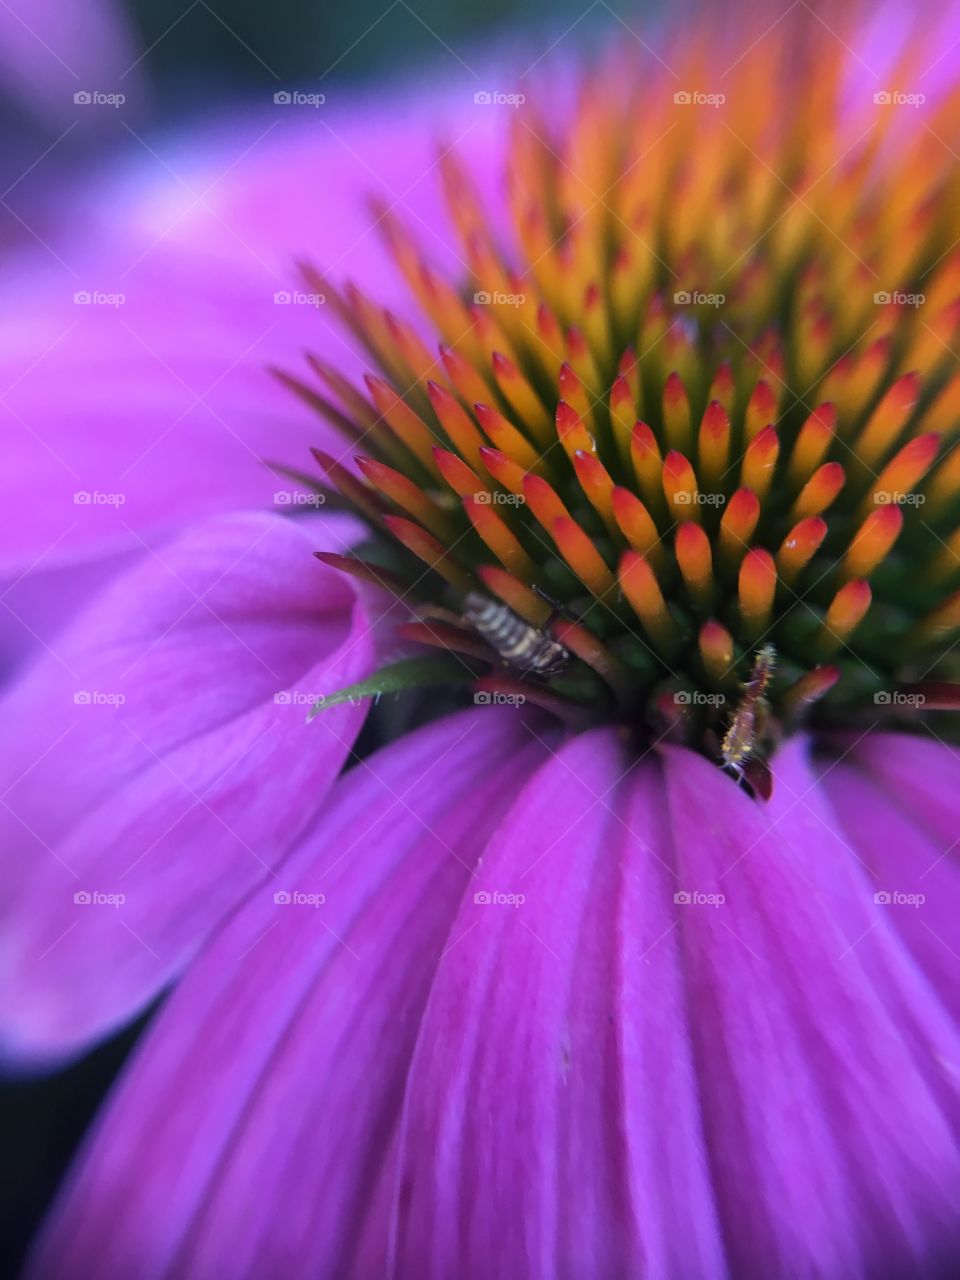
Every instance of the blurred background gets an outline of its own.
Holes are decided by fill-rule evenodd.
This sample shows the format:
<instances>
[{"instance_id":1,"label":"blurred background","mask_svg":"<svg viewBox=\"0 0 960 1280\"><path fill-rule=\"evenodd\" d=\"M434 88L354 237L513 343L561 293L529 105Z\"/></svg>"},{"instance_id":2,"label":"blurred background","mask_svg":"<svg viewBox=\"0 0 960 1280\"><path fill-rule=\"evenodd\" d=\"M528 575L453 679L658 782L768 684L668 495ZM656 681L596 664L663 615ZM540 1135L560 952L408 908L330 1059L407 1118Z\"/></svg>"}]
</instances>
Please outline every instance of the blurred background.
<instances>
[{"instance_id":1,"label":"blurred background","mask_svg":"<svg viewBox=\"0 0 960 1280\"><path fill-rule=\"evenodd\" d=\"M277 92L374 92L385 83L428 83L460 73L470 63L493 71L579 53L598 41L633 34L645 6L620 0L439 0L358 0L345 4L305 0L79 0L0 0L0 253L30 246L57 254L58 237L77 220L75 199L97 188L105 172L144 164L145 152L173 135L182 141L238 110L263 110ZM0 1276L16 1275L25 1250L79 1140L149 1017L73 1066L39 1079L6 1080L0 1087L4 1131L0 1237Z\"/></svg>"},{"instance_id":2,"label":"blurred background","mask_svg":"<svg viewBox=\"0 0 960 1280\"><path fill-rule=\"evenodd\" d=\"M488 0L482 5L441 0L362 0L342 5L323 0L283 0L266 6L251 0L16 0L0 5L0 63L7 61L0 89L0 109L7 124L0 170L5 186L14 181L21 197L71 160L124 141L124 119L140 128L176 128L238 101L262 101L264 91L294 84L302 91L362 85L450 71L462 55L489 61L506 41L539 59L554 47L581 48L604 32L628 29L647 5L626 0ZM73 112L72 92L123 93L123 118L109 111ZM53 144L55 159L37 161L44 145ZM16 219L6 210L6 234L13 234Z\"/></svg>"},{"instance_id":3,"label":"blurred background","mask_svg":"<svg viewBox=\"0 0 960 1280\"><path fill-rule=\"evenodd\" d=\"M133 147L134 137L147 140L220 119L227 105L263 107L269 93L288 88L337 94L426 76L446 79L473 66L495 66L499 50L508 46L529 64L556 49L570 54L613 30L622 34L646 5L625 0L487 0L482 6L463 0L360 0L349 4L288 0L266 5L250 0L5 0L0 6L0 114L5 123L0 159L0 246L54 233L48 196L49 184L68 182L102 157ZM108 101L93 101L78 111L73 100L76 93L102 94ZM109 97L122 94L122 110L112 109Z\"/></svg>"}]
</instances>

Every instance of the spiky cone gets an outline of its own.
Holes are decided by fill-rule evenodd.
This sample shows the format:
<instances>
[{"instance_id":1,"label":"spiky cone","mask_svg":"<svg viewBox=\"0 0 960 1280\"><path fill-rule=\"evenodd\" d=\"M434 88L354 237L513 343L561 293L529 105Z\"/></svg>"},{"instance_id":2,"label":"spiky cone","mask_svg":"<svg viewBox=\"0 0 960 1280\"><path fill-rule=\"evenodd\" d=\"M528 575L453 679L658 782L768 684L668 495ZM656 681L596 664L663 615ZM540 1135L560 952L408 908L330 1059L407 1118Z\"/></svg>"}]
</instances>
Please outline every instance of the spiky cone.
<instances>
[{"instance_id":1,"label":"spiky cone","mask_svg":"<svg viewBox=\"0 0 960 1280\"><path fill-rule=\"evenodd\" d=\"M681 737L715 759L732 713L692 696L723 689L735 700L762 645L773 652L766 737L774 743L803 720L830 727L900 683L957 679L960 496L955 453L958 373L946 345L928 341L922 316L900 298L931 297L930 331L945 334L957 316L960 261L945 215L960 193L956 164L931 135L912 151L896 140L868 101L852 119L838 115L825 91L798 108L777 89L775 62L760 49L748 52L722 107L698 111L666 94L654 113L628 114L613 87L590 85L590 114L603 155L575 147L561 162L536 143L537 121L516 130L509 162L511 205L526 261L501 251L486 212L450 159L442 163L451 212L472 277L443 283L421 259L414 234L390 214L388 243L436 329L441 354L428 368L421 341L370 300L344 292L350 323L374 354L394 343L367 381L372 403L360 409L351 389L332 419L347 429L349 452L361 437L363 489L341 480L403 545L436 572L409 571L419 595L459 612L467 590L484 591L514 610L519 586L554 602L535 626L575 621L580 645L564 672L516 671L510 675L577 703L588 717L623 722L641 742L656 736L665 691L690 690ZM588 213L596 166L603 171L607 218ZM518 305L482 305L509 288ZM482 302L461 311L453 323L457 294ZM695 126L700 164L685 163ZM769 104L762 131L749 102ZM660 224L637 210L671 210ZM876 176L878 148L886 163L883 189ZM593 644L604 661L583 661Z\"/></svg>"}]
</instances>

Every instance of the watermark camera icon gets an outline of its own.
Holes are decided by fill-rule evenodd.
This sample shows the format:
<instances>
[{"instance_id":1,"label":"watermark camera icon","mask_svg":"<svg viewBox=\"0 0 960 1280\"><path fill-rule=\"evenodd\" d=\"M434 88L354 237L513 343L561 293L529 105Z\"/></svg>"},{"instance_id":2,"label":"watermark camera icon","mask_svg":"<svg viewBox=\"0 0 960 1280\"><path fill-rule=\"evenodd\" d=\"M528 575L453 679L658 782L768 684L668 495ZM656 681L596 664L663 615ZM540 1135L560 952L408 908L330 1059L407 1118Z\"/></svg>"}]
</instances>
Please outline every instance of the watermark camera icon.
<instances>
[{"instance_id":1,"label":"watermark camera icon","mask_svg":"<svg viewBox=\"0 0 960 1280\"><path fill-rule=\"evenodd\" d=\"M726 298L724 294L716 293L707 293L697 290L692 292L685 290L679 290L674 293L673 297L675 305L711 306L717 308L724 305Z\"/></svg>"},{"instance_id":2,"label":"watermark camera icon","mask_svg":"<svg viewBox=\"0 0 960 1280\"><path fill-rule=\"evenodd\" d=\"M910 906L916 908L922 907L927 901L926 895L922 893L908 892L900 890L878 891L873 896L874 904L881 905Z\"/></svg>"},{"instance_id":3,"label":"watermark camera icon","mask_svg":"<svg viewBox=\"0 0 960 1280\"><path fill-rule=\"evenodd\" d=\"M724 906L727 900L723 893L709 893L698 890L693 891L679 891L674 894L674 903L678 905L685 905L708 906L716 908Z\"/></svg>"},{"instance_id":4,"label":"watermark camera icon","mask_svg":"<svg viewBox=\"0 0 960 1280\"><path fill-rule=\"evenodd\" d=\"M875 693L873 698L875 705L905 707L915 710L923 708L926 702L926 696L921 693L899 690L882 690Z\"/></svg>"},{"instance_id":5,"label":"watermark camera icon","mask_svg":"<svg viewBox=\"0 0 960 1280\"><path fill-rule=\"evenodd\" d=\"M126 300L126 294L101 291L95 291L79 290L74 293L73 298L74 304L87 306L98 305L105 305L117 308L125 304Z\"/></svg>"},{"instance_id":6,"label":"watermark camera icon","mask_svg":"<svg viewBox=\"0 0 960 1280\"><path fill-rule=\"evenodd\" d=\"M125 505L127 495L119 493L106 493L95 489L95 491L75 491L73 495L73 501L75 505L91 506L110 506L119 507Z\"/></svg>"},{"instance_id":7,"label":"watermark camera icon","mask_svg":"<svg viewBox=\"0 0 960 1280\"><path fill-rule=\"evenodd\" d=\"M476 691L473 696L474 703L478 705L489 705L518 707L526 704L526 695L519 693L506 692L497 690L492 692L486 691Z\"/></svg>"},{"instance_id":8,"label":"watermark camera icon","mask_svg":"<svg viewBox=\"0 0 960 1280\"><path fill-rule=\"evenodd\" d=\"M726 701L725 695L717 693L710 693L698 690L692 692L688 690L679 690L673 694L674 704L681 706L695 706L718 707L723 706Z\"/></svg>"},{"instance_id":9,"label":"watermark camera icon","mask_svg":"<svg viewBox=\"0 0 960 1280\"><path fill-rule=\"evenodd\" d=\"M273 898L274 903L278 905L288 905L291 901L291 896L289 892L285 891L278 891L274 893Z\"/></svg>"},{"instance_id":10,"label":"watermark camera icon","mask_svg":"<svg viewBox=\"0 0 960 1280\"><path fill-rule=\"evenodd\" d=\"M326 103L326 94L296 90L280 90L273 93L273 101L275 105L310 106L316 108Z\"/></svg>"},{"instance_id":11,"label":"watermark camera icon","mask_svg":"<svg viewBox=\"0 0 960 1280\"><path fill-rule=\"evenodd\" d=\"M890 105L920 107L926 102L926 96L922 93L910 93L899 90L894 91L881 91L874 93L873 100L876 105Z\"/></svg>"},{"instance_id":12,"label":"watermark camera icon","mask_svg":"<svg viewBox=\"0 0 960 1280\"><path fill-rule=\"evenodd\" d=\"M498 91L478 91L473 94L473 101L475 105L521 106L526 102L526 97L523 93Z\"/></svg>"},{"instance_id":13,"label":"watermark camera icon","mask_svg":"<svg viewBox=\"0 0 960 1280\"><path fill-rule=\"evenodd\" d=\"M74 904L81 905L109 906L116 909L122 907L127 901L125 893L109 892L98 890L92 891L76 891L73 896Z\"/></svg>"},{"instance_id":14,"label":"watermark camera icon","mask_svg":"<svg viewBox=\"0 0 960 1280\"><path fill-rule=\"evenodd\" d=\"M73 694L73 701L75 705L104 707L112 707L116 708L125 705L127 699L124 693L117 691L100 691L76 690Z\"/></svg>"},{"instance_id":15,"label":"watermark camera icon","mask_svg":"<svg viewBox=\"0 0 960 1280\"><path fill-rule=\"evenodd\" d=\"M673 96L674 103L678 105L692 105L717 107L723 105L726 101L725 95L721 93L710 93L699 91L676 91Z\"/></svg>"},{"instance_id":16,"label":"watermark camera icon","mask_svg":"<svg viewBox=\"0 0 960 1280\"><path fill-rule=\"evenodd\" d=\"M323 306L326 301L325 294L314 292L279 290L274 293L273 300L275 305L306 305L316 307Z\"/></svg>"},{"instance_id":17,"label":"watermark camera icon","mask_svg":"<svg viewBox=\"0 0 960 1280\"><path fill-rule=\"evenodd\" d=\"M77 105L96 105L101 106L105 105L118 108L126 102L126 96L122 93L100 91L102 90L86 91L81 90L73 93L73 102Z\"/></svg>"},{"instance_id":18,"label":"watermark camera icon","mask_svg":"<svg viewBox=\"0 0 960 1280\"><path fill-rule=\"evenodd\" d=\"M887 305L908 306L916 308L923 306L926 300L926 295L922 293L908 293L899 289L892 291L885 290L874 292L874 305Z\"/></svg>"}]
</instances>

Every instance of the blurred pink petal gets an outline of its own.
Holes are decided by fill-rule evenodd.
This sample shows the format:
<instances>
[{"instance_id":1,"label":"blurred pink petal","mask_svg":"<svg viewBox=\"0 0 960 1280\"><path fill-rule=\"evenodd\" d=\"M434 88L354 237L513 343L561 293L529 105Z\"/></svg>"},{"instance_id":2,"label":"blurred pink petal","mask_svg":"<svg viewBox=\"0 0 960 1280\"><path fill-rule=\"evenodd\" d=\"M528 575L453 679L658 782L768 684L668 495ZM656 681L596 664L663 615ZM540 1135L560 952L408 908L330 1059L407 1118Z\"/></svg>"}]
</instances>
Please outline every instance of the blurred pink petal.
<instances>
[{"instance_id":1,"label":"blurred pink petal","mask_svg":"<svg viewBox=\"0 0 960 1280\"><path fill-rule=\"evenodd\" d=\"M882 909L888 927L899 932L954 1017L960 1014L960 964L957 904L960 899L960 857L956 848L960 834L957 818L960 789L960 755L945 744L920 740L912 734L870 734L847 758L825 772L822 783L842 824L842 833L870 876L874 898Z\"/></svg>"},{"instance_id":2,"label":"blurred pink petal","mask_svg":"<svg viewBox=\"0 0 960 1280\"><path fill-rule=\"evenodd\" d=\"M2 1036L8 1052L45 1058L73 1050L127 1019L166 986L214 925L255 882L272 881L288 850L312 817L347 756L365 714L361 706L334 707L307 727L309 697L333 691L369 672L372 647L367 617L348 581L310 558L315 537L295 521L252 515L224 517L191 531L141 561L107 589L2 700L3 722L20 726L0 744L0 775L5 798L0 814L4 866Z\"/></svg>"},{"instance_id":3,"label":"blurred pink petal","mask_svg":"<svg viewBox=\"0 0 960 1280\"><path fill-rule=\"evenodd\" d=\"M19 571L38 556L46 569L176 528L179 521L242 505L272 506L274 492L291 484L272 464L312 469L307 447L316 443L343 453L342 441L266 372L270 363L301 372L303 347L324 353L349 374L361 367L328 307L281 300L304 290L295 262L307 256L337 280L355 279L390 304L392 269L367 197L376 190L423 233L428 253L450 265L452 237L439 205L434 134L438 104L403 98L399 91L389 110L274 106L269 114L243 114L201 138L142 139L124 166L102 175L95 205L77 210L82 234L21 254L7 265L8 318L0 321L0 425L7 461L0 477L0 500L6 513L0 550L0 570ZM441 115L448 132L471 146L471 167L481 184L492 182L497 129L459 92Z\"/></svg>"}]
</instances>

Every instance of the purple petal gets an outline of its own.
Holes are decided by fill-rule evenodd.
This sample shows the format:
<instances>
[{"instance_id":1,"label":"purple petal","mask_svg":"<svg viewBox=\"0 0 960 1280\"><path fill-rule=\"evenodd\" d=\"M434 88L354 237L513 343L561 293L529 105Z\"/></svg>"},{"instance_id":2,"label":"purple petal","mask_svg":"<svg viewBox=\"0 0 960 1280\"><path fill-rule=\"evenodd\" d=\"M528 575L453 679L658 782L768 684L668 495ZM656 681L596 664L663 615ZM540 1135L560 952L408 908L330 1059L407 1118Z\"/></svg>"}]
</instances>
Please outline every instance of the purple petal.
<instances>
[{"instance_id":1,"label":"purple petal","mask_svg":"<svg viewBox=\"0 0 960 1280\"><path fill-rule=\"evenodd\" d=\"M411 1072L404 1124L395 1266L398 1276L477 1278L491 1275L540 1277L723 1275L722 1246L712 1202L686 1019L673 898L675 881L663 817L661 771L649 763L627 777L616 735L608 731L578 737L538 773L483 856L481 887L491 902L465 901L449 936L456 942L437 974Z\"/></svg>"},{"instance_id":2,"label":"purple petal","mask_svg":"<svg viewBox=\"0 0 960 1280\"><path fill-rule=\"evenodd\" d=\"M51 649L57 636L80 610L119 573L133 564L138 554L132 551L89 560L82 565L63 566L57 569L44 570L42 561L15 575L10 581L0 584L0 679L6 682L12 673L34 657L40 648Z\"/></svg>"},{"instance_id":3,"label":"purple petal","mask_svg":"<svg viewBox=\"0 0 960 1280\"><path fill-rule=\"evenodd\" d=\"M5 723L19 728L0 745L0 777L5 795L0 817L5 867L3 970L0 1004L7 1047L22 1054L48 1056L71 1050L128 1017L165 986L218 920L258 880L271 876L310 819L349 751L364 714L360 706L332 708L307 727L308 698L332 691L370 671L370 624L350 585L310 557L317 534L294 521L252 515L221 518L172 543L116 581L7 695L0 707Z\"/></svg>"},{"instance_id":4,"label":"purple petal","mask_svg":"<svg viewBox=\"0 0 960 1280\"><path fill-rule=\"evenodd\" d=\"M859 742L850 757L850 762L873 776L902 810L945 849L950 849L953 861L957 862L956 843L960 829L960 748L940 741L931 741L915 734L899 733L871 733Z\"/></svg>"},{"instance_id":5,"label":"purple petal","mask_svg":"<svg viewBox=\"0 0 960 1280\"><path fill-rule=\"evenodd\" d=\"M7 322L0 321L0 429L5 439L5 465L0 474L0 506L4 511L0 564L18 570L39 555L51 566L115 547L139 546L138 539L220 510L273 505L274 493L291 489L291 482L265 462L313 471L310 444L344 450L343 440L266 371L272 363L314 381L301 356L305 348L324 354L348 375L362 367L330 305L275 301L305 290L295 263L307 257L339 283L348 277L375 291L379 302L411 311L409 293L400 287L368 196L375 189L421 238L432 261L439 252L459 269L438 192L435 135L437 118L462 142L472 172L489 188L498 151L494 113L477 110L466 91L434 98L399 94L386 111L367 100L323 111L270 104L267 112L240 113L200 137L151 139L115 171L98 175L96 205L78 195L80 233L51 238L51 248L24 252L6 264ZM101 300L76 303L78 294Z\"/></svg>"},{"instance_id":6,"label":"purple petal","mask_svg":"<svg viewBox=\"0 0 960 1280\"><path fill-rule=\"evenodd\" d=\"M275 306L272 296L281 283L160 245L127 278L124 273L136 255L129 240L124 248L72 260L79 274L71 286L28 262L22 266L23 300L9 326L0 326L3 380L11 388L0 412L7 462L0 479L5 516L0 565L17 570L39 557L45 569L119 547L139 550L191 520L226 509L275 506L274 495L300 488L267 462L313 471L308 446L322 443L342 453L342 441L267 373L267 364L298 365L301 347L333 340L312 307ZM79 289L125 297L121 305L74 304L74 293Z\"/></svg>"},{"instance_id":7,"label":"purple petal","mask_svg":"<svg viewBox=\"0 0 960 1280\"><path fill-rule=\"evenodd\" d=\"M264 268L288 281L295 260L306 257L337 282L348 278L373 291L380 306L411 308L411 295L385 246L380 208L371 209L371 196L382 199L422 245L425 256L437 270L455 275L464 269L459 243L442 199L438 157L452 145L500 233L509 227L502 186L509 123L495 112L473 105L474 87L457 74L433 78L426 92L421 81L397 82L386 97L382 88L332 93L321 109L274 105L269 87L267 110L231 111L205 130L195 128L154 141L155 157L145 154L133 180L117 182L109 203L99 199L86 213L99 219L105 233L126 227L146 244L162 236L164 242L243 269ZM183 180L171 180L169 165Z\"/></svg>"},{"instance_id":8,"label":"purple petal","mask_svg":"<svg viewBox=\"0 0 960 1280\"><path fill-rule=\"evenodd\" d=\"M906 734L871 734L844 759L824 772L823 783L842 826L843 834L871 875L873 896L890 926L901 933L938 995L955 1018L960 1012L960 945L957 923L960 900L960 860L956 851L960 826L960 758L954 748Z\"/></svg>"},{"instance_id":9,"label":"purple petal","mask_svg":"<svg viewBox=\"0 0 960 1280\"><path fill-rule=\"evenodd\" d=\"M286 866L278 884L291 901L275 903L275 884L264 885L211 944L160 1016L75 1176L34 1259L33 1274L47 1279L94 1273L105 1279L130 1276L370 1276L383 1274L389 1218L377 1192L392 1187L393 1150L408 1063L435 968L444 966L450 924L487 836L545 752L515 712L468 712L425 728L358 765L337 787L326 814ZM297 900L297 894L323 897L320 906Z\"/></svg>"},{"instance_id":10,"label":"purple petal","mask_svg":"<svg viewBox=\"0 0 960 1280\"><path fill-rule=\"evenodd\" d=\"M956 1109L956 1081L945 1064L957 1060L960 1040L896 933L875 907L869 875L851 850L798 741L776 756L773 803L753 804L705 759L680 750L667 752L667 798L683 892L724 897L722 906L687 904L678 912L688 991L689 1021L716 1194L733 1274L765 1276L903 1274L934 1275L939 1250L957 1244L956 1197L960 1172L956 1143L943 1108Z\"/></svg>"}]
</instances>

